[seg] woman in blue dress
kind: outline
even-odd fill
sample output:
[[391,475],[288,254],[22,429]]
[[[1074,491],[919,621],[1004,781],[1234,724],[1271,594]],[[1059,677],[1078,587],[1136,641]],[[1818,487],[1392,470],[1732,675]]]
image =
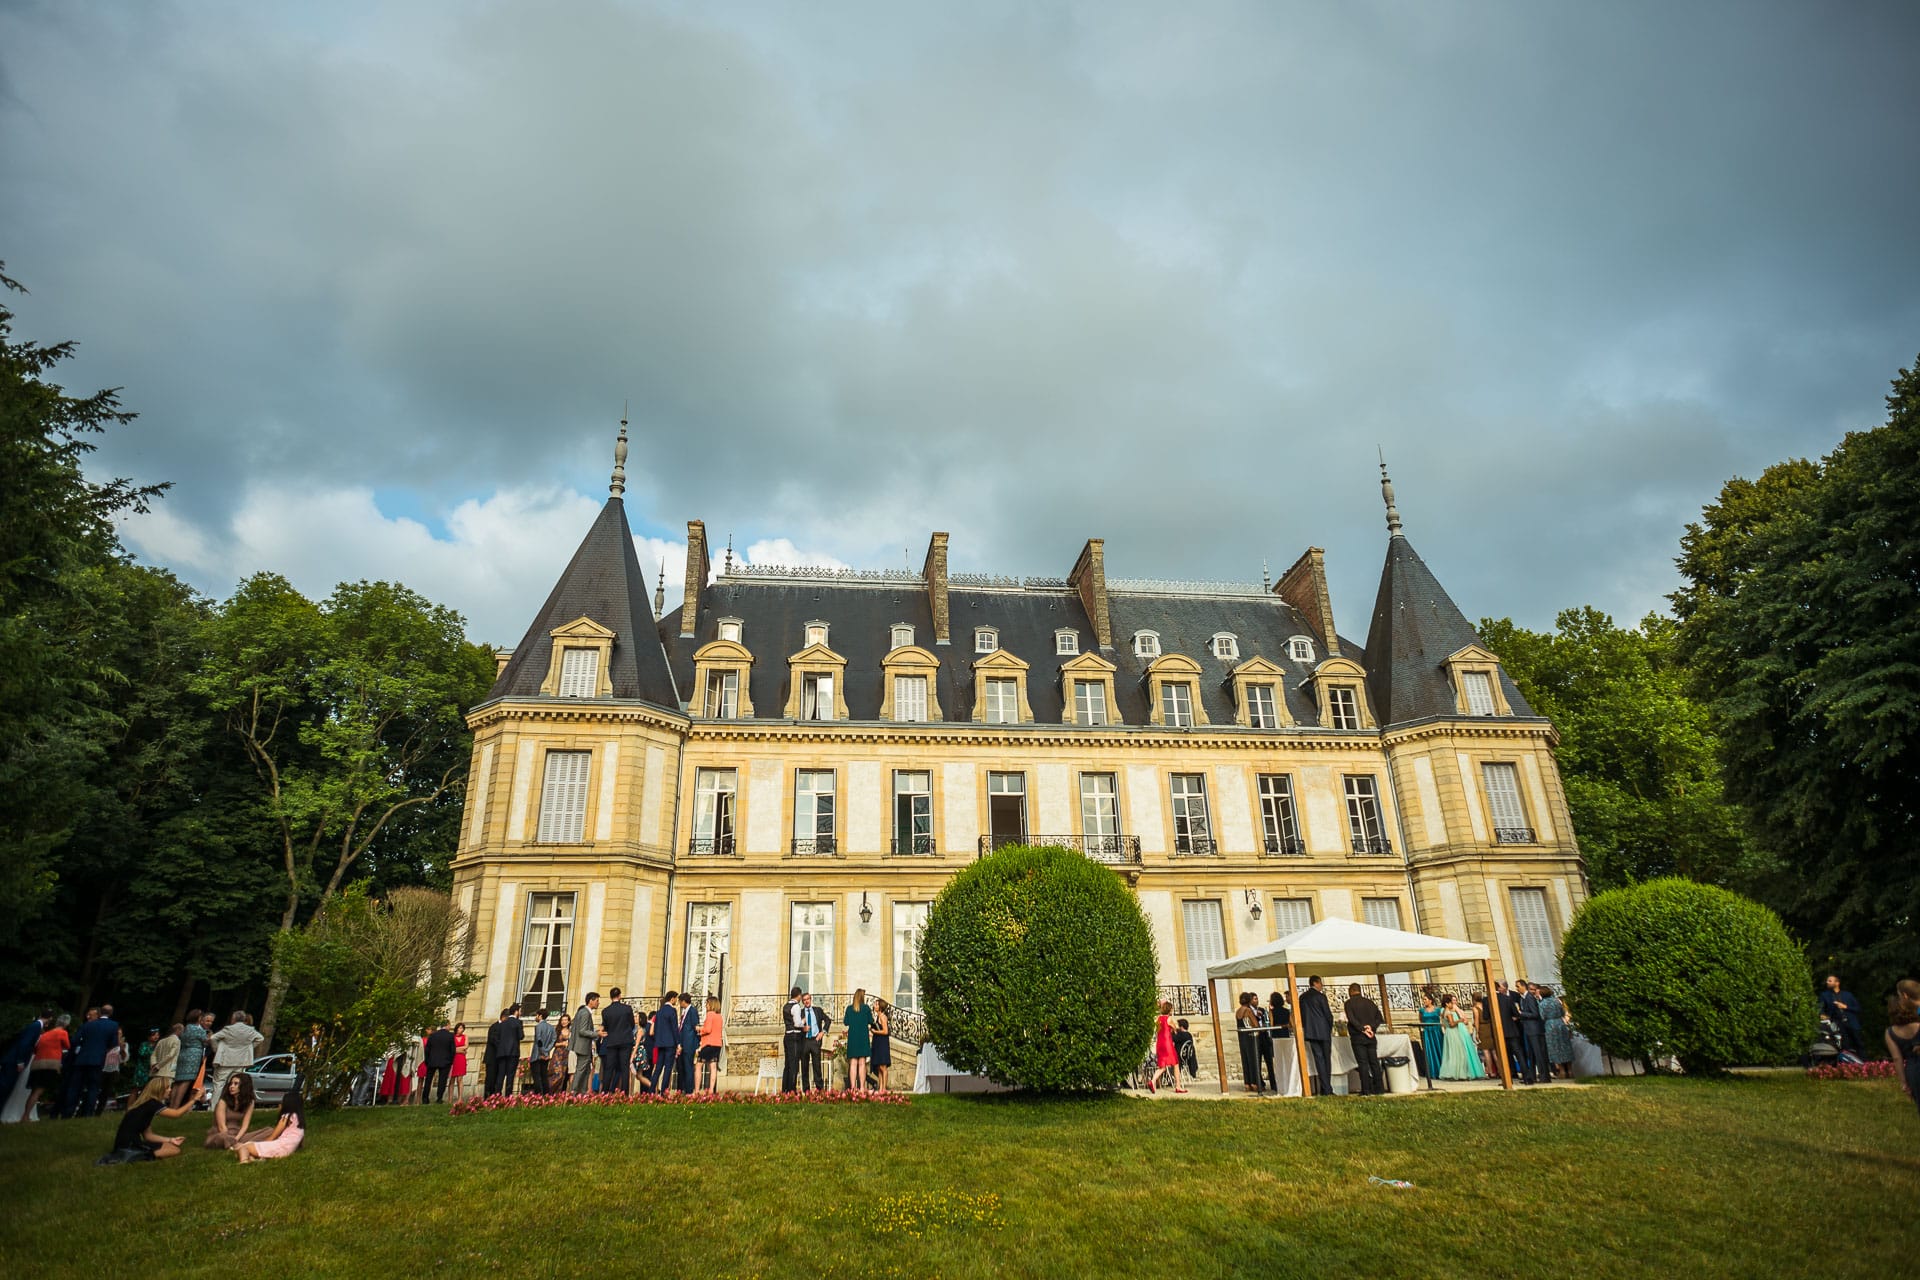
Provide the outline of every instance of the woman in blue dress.
[[1441,1012],[1444,1029],[1443,1059],[1439,1077],[1443,1079],[1482,1079],[1486,1077],[1471,1024],[1471,1015],[1462,1010],[1452,993],[1441,997]]
[[1431,1078],[1438,1076],[1444,1060],[1444,1030],[1440,1009],[1431,991],[1422,991],[1420,1020],[1425,1073]]
[[1564,1003],[1556,996],[1552,988],[1542,986],[1539,1007],[1544,1025],[1545,1042],[1552,1073],[1570,1079],[1574,1052],[1571,1026]]
[[857,989],[853,994],[853,1003],[846,1008],[843,1021],[849,1065],[848,1087],[855,1092],[864,1092],[867,1084],[866,1070],[872,1050],[871,1035],[874,1014],[866,1001],[864,989]]

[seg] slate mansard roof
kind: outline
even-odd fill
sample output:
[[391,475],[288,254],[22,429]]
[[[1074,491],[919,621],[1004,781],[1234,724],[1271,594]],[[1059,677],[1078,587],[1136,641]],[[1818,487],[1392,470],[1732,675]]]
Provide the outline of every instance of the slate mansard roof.
[[[1369,632],[1368,693],[1377,721],[1384,726],[1458,714],[1455,693],[1444,664],[1454,653],[1483,641],[1403,534],[1396,533],[1390,538]],[[1510,708],[1516,717],[1532,717],[1534,713],[1503,667],[1499,675]]]

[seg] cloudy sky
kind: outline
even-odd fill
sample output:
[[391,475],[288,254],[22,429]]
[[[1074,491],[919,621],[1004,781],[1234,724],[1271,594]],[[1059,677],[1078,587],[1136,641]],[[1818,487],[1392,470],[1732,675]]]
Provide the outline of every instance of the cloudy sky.
[[1910,3],[1564,4],[1515,3],[783,5],[82,3],[0,0],[0,256],[33,293],[15,303],[21,336],[78,339],[70,386],[118,385],[141,418],[97,455],[99,472],[175,482],[159,511],[124,528],[130,546],[218,596],[261,567],[320,594],[341,578],[395,577],[466,613],[477,639],[513,644],[601,502],[623,400],[636,433],[627,503],[650,575],[696,517],[758,559],[918,567],[930,528],[951,530],[955,570],[1060,575],[1090,534],[1107,538],[1110,574],[1252,580],[1324,545],[1342,628],[1363,636],[1384,544],[1375,449],[1385,449],[1410,535],[1467,612],[1548,625],[1557,609],[1591,602],[1628,619],[1662,603],[1681,526],[1725,481],[1883,421],[1887,381],[1920,350],[1920,7]]

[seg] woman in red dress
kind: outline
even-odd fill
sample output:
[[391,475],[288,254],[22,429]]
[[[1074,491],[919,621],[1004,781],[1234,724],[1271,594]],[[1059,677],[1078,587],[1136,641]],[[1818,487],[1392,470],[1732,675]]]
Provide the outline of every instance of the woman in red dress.
[[1171,1068],[1176,1093],[1188,1092],[1180,1084],[1179,1056],[1173,1042],[1170,1021],[1172,1010],[1170,1002],[1163,1001],[1160,1005],[1156,1025],[1155,1052],[1155,1070],[1149,1081],[1149,1092],[1156,1092],[1159,1081],[1163,1073]]
[[466,1052],[467,1038],[463,1023],[457,1023],[454,1028],[454,1038],[455,1052],[450,1072],[455,1102],[461,1100],[464,1094],[464,1085],[468,1069]]

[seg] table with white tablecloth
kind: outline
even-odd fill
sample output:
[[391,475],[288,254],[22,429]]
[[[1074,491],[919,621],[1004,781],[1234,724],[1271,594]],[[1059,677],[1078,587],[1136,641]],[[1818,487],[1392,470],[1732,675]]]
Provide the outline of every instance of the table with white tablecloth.
[[[1302,1097],[1299,1073],[1298,1051],[1291,1037],[1274,1036],[1274,1058],[1280,1097]],[[1403,1057],[1409,1060],[1408,1072],[1417,1083],[1420,1079],[1417,1062],[1413,1054],[1411,1036],[1395,1032],[1377,1032],[1378,1058]],[[1346,1037],[1337,1035],[1331,1041],[1331,1072],[1335,1077],[1357,1072],[1357,1062]],[[1308,1061],[1311,1070],[1312,1054],[1309,1046]],[[1264,1030],[1260,1034],[1272,1034]]]

